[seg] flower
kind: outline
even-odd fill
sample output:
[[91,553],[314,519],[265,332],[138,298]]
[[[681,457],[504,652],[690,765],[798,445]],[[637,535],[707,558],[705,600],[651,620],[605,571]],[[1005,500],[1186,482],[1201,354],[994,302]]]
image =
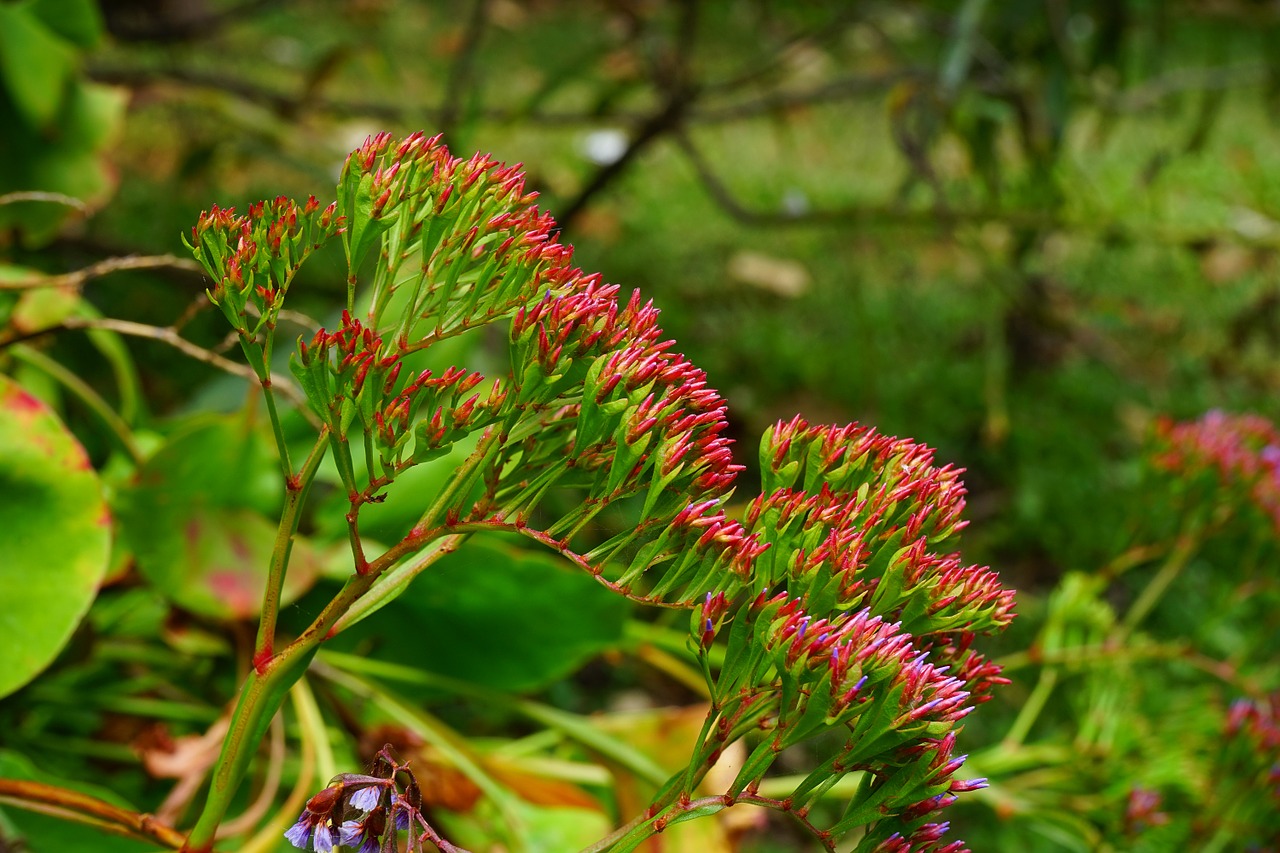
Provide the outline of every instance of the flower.
[[296,848],[307,850],[309,844],[316,853],[330,853],[334,845],[333,833],[329,825],[333,813],[341,801],[343,790],[343,784],[337,784],[326,788],[311,798],[307,803],[301,816],[283,835]]
[[349,805],[363,812],[368,812],[376,808],[381,798],[381,790],[380,786],[370,785],[359,789],[352,794],[349,800]]
[[367,820],[358,821],[348,820],[341,825],[339,832],[339,841],[342,846],[357,848],[357,853],[376,853],[379,843],[379,837]]

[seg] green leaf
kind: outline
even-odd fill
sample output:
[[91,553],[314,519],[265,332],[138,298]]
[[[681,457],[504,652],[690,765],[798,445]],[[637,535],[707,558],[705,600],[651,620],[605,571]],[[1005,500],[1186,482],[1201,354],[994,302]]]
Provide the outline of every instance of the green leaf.
[[26,8],[48,28],[62,38],[82,48],[91,48],[97,45],[103,34],[103,21],[95,0],[31,0]]
[[47,667],[68,640],[92,603],[110,557],[110,518],[98,478],[80,445],[48,408],[6,376],[0,377],[0,555],[0,648],[5,649],[5,665],[0,668],[0,696],[9,695]]
[[[163,595],[184,608],[215,618],[241,618],[257,615],[274,545],[281,492],[277,464],[259,431],[239,417],[220,417],[203,420],[174,436],[140,468],[134,482],[118,495],[117,510],[123,536],[135,555],[139,571]],[[310,586],[319,569],[319,557],[304,539],[296,540],[284,589],[285,601],[294,599]]]
[[472,540],[420,576],[401,596],[377,614],[339,635],[329,644],[339,649],[365,648],[375,631],[380,643],[372,655],[380,659],[417,666],[439,674],[510,691],[532,690],[570,674],[589,658],[622,643],[624,621],[630,606],[624,598],[614,595],[585,574],[549,556],[493,542]]
[[[60,193],[93,205],[103,200],[114,186],[114,175],[107,167],[102,152],[121,124],[127,99],[126,90],[73,80],[51,133],[27,126],[17,105],[0,93],[0,193],[16,190],[37,190]],[[0,207],[0,229],[17,226],[28,244],[38,244],[51,238],[70,210],[64,205],[35,202],[19,202]],[[5,29],[0,21],[0,34]]]
[[28,8],[0,3],[0,77],[26,124],[33,128],[44,129],[53,121],[64,99],[67,83],[74,71],[76,55],[74,49],[47,28]]

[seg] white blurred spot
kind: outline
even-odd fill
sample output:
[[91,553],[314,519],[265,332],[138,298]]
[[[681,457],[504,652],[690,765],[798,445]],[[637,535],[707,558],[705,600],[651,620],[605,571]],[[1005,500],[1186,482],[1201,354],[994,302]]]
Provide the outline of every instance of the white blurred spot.
[[581,153],[591,162],[600,166],[605,166],[618,161],[626,152],[628,145],[628,138],[626,133],[617,129],[602,129],[591,132],[584,137],[580,145]]

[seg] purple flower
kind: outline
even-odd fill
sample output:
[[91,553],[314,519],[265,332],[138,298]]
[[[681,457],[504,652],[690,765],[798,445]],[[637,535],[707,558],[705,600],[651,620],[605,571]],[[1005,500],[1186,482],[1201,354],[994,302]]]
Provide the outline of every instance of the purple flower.
[[334,837],[332,829],[327,824],[322,824],[316,827],[315,836],[313,840],[313,850],[317,853],[332,853],[334,846]]
[[381,790],[379,786],[371,785],[366,787],[361,788],[351,795],[349,802],[350,806],[361,811],[368,812],[377,807],[381,797]]
[[294,847],[306,850],[309,842],[316,853],[330,853],[333,848],[333,832],[327,825],[332,814],[340,801],[343,787],[339,784],[328,787],[310,799],[307,803],[302,814],[292,827],[284,833],[285,837]]
[[304,850],[309,846],[314,827],[314,823],[309,819],[314,816],[308,811],[304,811],[302,815],[292,827],[284,833],[285,838],[295,847]]
[[376,853],[379,841],[378,837],[370,832],[364,821],[349,820],[343,823],[339,831],[339,841],[342,846],[358,848],[357,853]]
[[408,830],[410,827],[411,817],[410,813],[411,807],[407,800],[398,793],[392,796],[391,812],[394,817],[394,825],[396,830],[401,831]]

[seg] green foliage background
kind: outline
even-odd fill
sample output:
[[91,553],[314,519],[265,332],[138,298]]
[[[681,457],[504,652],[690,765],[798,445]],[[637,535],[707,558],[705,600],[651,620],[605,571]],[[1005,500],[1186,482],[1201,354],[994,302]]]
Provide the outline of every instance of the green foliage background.
[[[925,442],[969,473],[967,559],[989,563],[1020,591],[1020,618],[1002,642],[1014,683],[971,719],[968,774],[991,776],[992,787],[951,809],[956,832],[976,850],[1176,849],[1187,840],[1237,846],[1195,834],[1212,807],[1211,767],[1229,701],[1280,687],[1275,533],[1267,519],[1247,519],[1198,544],[1142,625],[1124,626],[1124,615],[1186,534],[1182,488],[1153,476],[1143,460],[1155,418],[1191,419],[1212,408],[1276,416],[1280,357],[1280,12],[1255,2],[906,2],[411,2],[363,0],[93,4],[0,1],[0,192],[55,192],[101,207],[91,214],[28,199],[0,207],[2,281],[69,273],[112,256],[182,254],[180,235],[211,202],[234,207],[277,195],[329,197],[340,159],[370,132],[444,131],[450,149],[523,162],[584,267],[655,299],[667,331],[728,399],[746,464],[765,425],[799,411],[812,422],[859,421]],[[208,418],[245,407],[245,383],[153,339],[74,329],[76,318],[122,318],[177,331],[202,347],[217,347],[225,332],[215,311],[195,311],[207,283],[179,263],[87,281],[71,297],[0,288],[4,369],[54,404],[98,467],[121,525],[113,581],[55,667],[0,705],[0,746],[70,780],[98,775],[137,804],[157,802],[166,786],[140,774],[128,742],[149,719],[187,734],[204,730],[232,688],[237,624],[196,578],[167,577],[183,544],[174,523],[191,507],[156,505],[145,473],[175,474],[164,454],[238,421]],[[621,690],[647,691],[655,704],[690,697],[631,658],[639,623],[591,589],[495,607],[558,623],[577,607],[592,614],[530,669],[518,659],[488,666],[483,642],[429,671],[503,689],[528,690],[574,712],[605,708]],[[391,637],[356,638],[356,649],[387,663],[414,663],[417,619],[440,645],[454,632],[426,586],[386,622]],[[218,477],[192,501],[232,527],[235,512],[271,517],[274,491],[230,475],[214,444],[199,460]],[[343,296],[341,257],[321,255],[306,268],[288,307],[327,323]],[[323,587],[342,524],[331,471],[309,528],[310,571]],[[141,468],[94,411],[41,366],[40,355],[67,366],[125,419]],[[1173,822],[1141,834],[1124,820],[1132,788],[1160,790]],[[468,736],[511,736],[512,720],[498,711],[469,716],[446,702],[441,713]],[[537,560],[497,542],[480,554],[535,577]],[[492,363],[495,343],[476,337],[450,355],[471,367]],[[800,849],[786,827],[772,826],[742,849]],[[448,616],[471,624],[489,591],[476,585]],[[622,143],[622,165],[591,161],[589,146]],[[566,672],[602,648],[620,660]]]

